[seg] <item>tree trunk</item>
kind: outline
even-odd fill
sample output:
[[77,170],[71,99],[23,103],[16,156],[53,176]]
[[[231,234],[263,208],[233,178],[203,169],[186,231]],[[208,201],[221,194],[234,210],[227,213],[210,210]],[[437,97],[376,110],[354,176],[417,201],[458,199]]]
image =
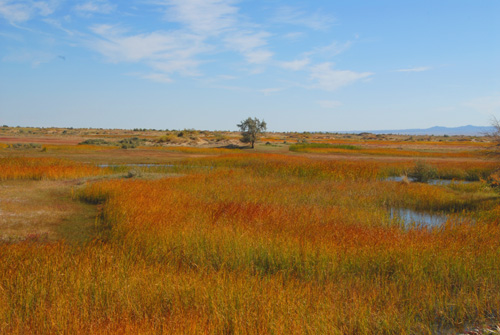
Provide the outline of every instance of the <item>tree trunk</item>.
[[251,147],[253,150],[254,146],[254,141],[251,141]]

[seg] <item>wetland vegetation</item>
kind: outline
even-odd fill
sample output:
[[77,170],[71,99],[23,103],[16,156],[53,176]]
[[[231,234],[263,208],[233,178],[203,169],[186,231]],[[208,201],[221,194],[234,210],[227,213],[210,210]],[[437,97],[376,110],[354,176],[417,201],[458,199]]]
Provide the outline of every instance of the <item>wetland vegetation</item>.
[[[490,145],[488,138],[454,137],[421,137],[286,133],[266,134],[252,151],[239,146],[236,133],[196,132],[196,146],[192,136],[176,136],[175,146],[160,139],[172,132],[152,131],[53,129],[50,134],[44,129],[25,131],[8,127],[3,129],[0,151],[0,332],[23,334],[163,334],[455,334],[500,322],[500,199],[495,180],[498,163],[484,155]],[[434,225],[425,225],[405,216],[409,212],[440,217]],[[416,177],[417,173],[433,178],[452,180],[448,183],[411,182],[409,178],[389,179],[398,176]],[[35,143],[39,146],[13,147],[12,143]]]

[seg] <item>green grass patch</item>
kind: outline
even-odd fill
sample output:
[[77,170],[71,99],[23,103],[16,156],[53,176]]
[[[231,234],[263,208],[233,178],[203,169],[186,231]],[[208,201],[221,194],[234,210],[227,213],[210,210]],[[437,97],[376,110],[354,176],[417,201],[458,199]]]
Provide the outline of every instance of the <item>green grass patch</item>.
[[297,144],[291,145],[289,146],[289,150],[293,152],[306,152],[310,149],[330,149],[353,150],[361,150],[362,148],[358,146],[353,145],[341,144],[316,143],[315,143],[305,143],[301,144]]

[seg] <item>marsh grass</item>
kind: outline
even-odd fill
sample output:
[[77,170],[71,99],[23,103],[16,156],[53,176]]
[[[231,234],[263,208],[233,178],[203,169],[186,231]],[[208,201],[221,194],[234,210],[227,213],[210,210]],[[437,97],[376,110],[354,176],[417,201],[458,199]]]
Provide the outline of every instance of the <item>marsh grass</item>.
[[289,146],[289,150],[295,152],[309,152],[322,151],[320,150],[314,150],[317,149],[331,149],[336,150],[334,149],[349,150],[359,150],[363,149],[359,146],[352,145],[348,144],[339,144],[319,143],[305,143],[301,144],[297,144],[291,145]]
[[[0,244],[0,329],[2,333],[143,334],[171,333],[186,334],[434,334],[441,330],[462,330],[464,324],[489,323],[500,316],[500,263],[498,205],[473,205],[475,198],[490,192],[477,184],[445,186],[379,181],[388,169],[402,169],[412,164],[358,161],[324,161],[273,154],[238,154],[185,160],[179,164],[185,176],[155,180],[121,179],[92,180],[74,192],[75,198],[100,207],[95,223],[95,238],[83,245],[34,241]],[[483,214],[476,221],[450,222],[435,229],[404,229],[390,220],[386,206],[404,206],[428,210],[471,211]],[[437,170],[478,168],[473,165],[439,165]]]
[[5,241],[16,241],[33,238],[39,236],[50,241],[62,239],[70,241],[84,241],[93,237],[92,229],[97,212],[94,207],[71,199],[71,189],[75,184],[64,181],[48,181],[14,180],[12,181],[3,181],[0,187],[0,223],[1,239]]
[[67,160],[54,158],[11,157],[0,158],[0,180],[55,180],[75,178],[97,175],[103,175],[110,172],[106,169],[100,168],[94,165],[79,163]]

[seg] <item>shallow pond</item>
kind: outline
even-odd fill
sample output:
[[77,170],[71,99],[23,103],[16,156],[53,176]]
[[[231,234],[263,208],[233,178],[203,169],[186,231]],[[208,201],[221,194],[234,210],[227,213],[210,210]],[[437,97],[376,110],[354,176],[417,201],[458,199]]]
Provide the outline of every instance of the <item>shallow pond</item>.
[[400,221],[406,228],[415,227],[422,227],[431,228],[438,227],[446,223],[450,219],[456,222],[462,222],[468,220],[464,217],[461,217],[457,215],[449,215],[441,213],[437,213],[419,212],[411,209],[403,208],[390,208],[390,219]]
[[[427,182],[427,184],[434,185],[448,185],[454,183],[460,184],[460,183],[464,184],[468,184],[472,182],[471,181],[459,180],[439,179],[432,179]],[[399,176],[392,176],[384,179],[384,181],[391,181],[402,182],[404,178],[405,177]],[[411,182],[415,181],[411,178],[407,179]]]
[[113,168],[120,167],[173,167],[176,165],[170,164],[99,164],[98,167],[106,168],[107,167]]

